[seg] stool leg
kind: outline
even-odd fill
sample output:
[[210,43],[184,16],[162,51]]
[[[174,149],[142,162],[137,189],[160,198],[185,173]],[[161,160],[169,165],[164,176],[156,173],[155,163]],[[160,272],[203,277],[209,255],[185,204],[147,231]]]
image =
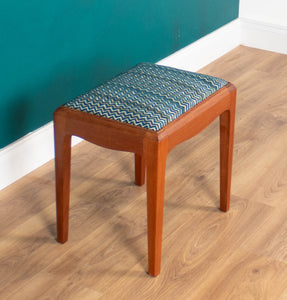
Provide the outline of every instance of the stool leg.
[[135,184],[139,186],[142,186],[145,182],[145,163],[143,157],[137,154],[135,154]]
[[162,235],[163,219],[164,197],[165,175],[165,169],[167,153],[167,148],[160,149],[160,147],[155,147],[151,153],[150,158],[147,162],[147,207],[148,229],[148,271],[151,276],[156,276],[160,273],[161,261]]
[[234,133],[235,108],[235,107],[233,106],[231,109],[226,111],[220,115],[220,209],[225,212],[229,211],[230,201],[231,180],[232,168],[233,147]]
[[71,136],[65,134],[64,130],[55,122],[54,123],[55,150],[55,160],[56,182],[56,197],[57,219],[57,240],[61,243],[65,243],[68,239],[69,208],[70,186],[70,180],[71,158]]

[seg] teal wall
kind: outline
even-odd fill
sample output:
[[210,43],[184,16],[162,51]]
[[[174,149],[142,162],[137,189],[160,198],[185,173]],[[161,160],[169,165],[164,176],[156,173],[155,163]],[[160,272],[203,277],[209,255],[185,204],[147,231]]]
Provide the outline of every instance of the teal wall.
[[52,113],[61,104],[133,65],[141,61],[156,62],[238,17],[239,0],[77,0],[31,0],[27,1],[17,0],[0,0],[0,9],[0,148],[1,148],[52,120]]

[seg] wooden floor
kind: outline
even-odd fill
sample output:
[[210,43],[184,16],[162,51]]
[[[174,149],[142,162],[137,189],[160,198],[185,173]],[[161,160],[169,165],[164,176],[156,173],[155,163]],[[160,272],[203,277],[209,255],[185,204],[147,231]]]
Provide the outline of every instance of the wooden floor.
[[287,299],[287,56],[240,46],[202,70],[206,73],[221,77],[234,83],[238,88],[238,92],[231,208],[228,213],[219,212],[219,125],[218,120],[196,137],[176,147],[169,155],[167,164],[162,269],[161,273],[156,279],[147,275],[146,201],[145,186],[139,188],[133,184],[133,155],[109,150],[84,142],[73,148],[72,166],[70,234],[68,243],[61,245],[56,242],[54,179],[54,166],[52,161],[0,192],[0,299],[158,299],[168,300],[181,299]]

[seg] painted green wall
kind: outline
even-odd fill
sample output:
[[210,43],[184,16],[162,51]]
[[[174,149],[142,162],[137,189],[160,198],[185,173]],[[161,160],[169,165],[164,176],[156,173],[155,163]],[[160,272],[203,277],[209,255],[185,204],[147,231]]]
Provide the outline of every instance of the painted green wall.
[[142,61],[156,62],[238,17],[239,0],[77,0],[31,0],[27,1],[15,0],[1,0],[0,7],[0,118],[0,148],[1,148],[52,120],[52,113],[61,104],[135,64]]

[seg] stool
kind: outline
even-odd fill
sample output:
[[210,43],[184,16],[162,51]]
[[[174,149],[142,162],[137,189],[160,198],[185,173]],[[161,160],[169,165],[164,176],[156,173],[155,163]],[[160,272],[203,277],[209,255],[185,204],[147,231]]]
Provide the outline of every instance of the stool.
[[57,225],[57,240],[61,243],[67,242],[68,235],[71,150],[71,136],[74,135],[101,146],[112,149],[131,152],[135,154],[135,184],[141,186],[145,181],[145,169],[147,174],[147,212],[148,234],[148,271],[150,275],[156,276],[160,273],[165,177],[165,166],[168,153],[177,145],[196,135],[212,122],[216,117],[220,116],[220,210],[225,211],[229,210],[235,112],[236,90],[232,84],[215,77],[148,63],[141,63],[107,82],[92,90],[59,107],[54,114],[55,156],[56,183]]

